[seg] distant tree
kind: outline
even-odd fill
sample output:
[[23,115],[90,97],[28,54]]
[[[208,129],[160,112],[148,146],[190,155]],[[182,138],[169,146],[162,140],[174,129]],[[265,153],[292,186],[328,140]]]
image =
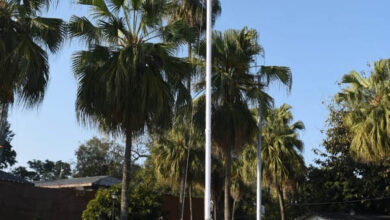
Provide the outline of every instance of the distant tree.
[[78,177],[89,176],[99,176],[106,175],[121,178],[122,174],[122,167],[124,155],[123,146],[111,141],[104,139],[100,139],[94,136],[92,139],[81,145],[75,153],[77,159],[74,176]]
[[15,164],[16,162],[16,153],[12,148],[11,142],[14,136],[14,134],[10,129],[10,125],[5,119],[4,123],[0,123],[0,169],[6,168]]
[[71,168],[69,163],[64,162],[60,160],[55,162],[48,160],[43,161],[39,160],[33,160],[27,162],[29,166],[30,170],[24,167],[19,167],[15,168],[12,172],[13,173],[31,181],[46,181],[58,179],[64,179],[68,178],[71,174]]
[[36,172],[28,170],[26,167],[20,166],[12,170],[12,173],[18,176],[19,176],[24,179],[30,181],[39,181],[40,179],[39,175]]

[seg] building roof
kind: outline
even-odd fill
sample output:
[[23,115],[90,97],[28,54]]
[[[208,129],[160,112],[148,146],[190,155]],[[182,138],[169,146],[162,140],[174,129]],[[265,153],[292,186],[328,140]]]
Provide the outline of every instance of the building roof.
[[33,184],[20,177],[16,175],[9,173],[8,172],[0,171],[0,181],[4,181],[17,183],[28,184]]
[[83,177],[79,178],[63,179],[51,181],[46,181],[34,182],[35,186],[39,187],[50,188],[66,188],[87,187],[98,186],[105,187],[110,187],[121,182],[119,179],[113,177],[107,176],[95,176],[93,177]]

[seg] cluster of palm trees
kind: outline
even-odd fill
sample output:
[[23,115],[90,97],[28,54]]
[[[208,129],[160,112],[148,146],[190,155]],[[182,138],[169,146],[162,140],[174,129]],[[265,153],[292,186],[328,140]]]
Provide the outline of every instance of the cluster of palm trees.
[[[1,121],[5,119],[8,106],[17,100],[29,107],[37,105],[42,101],[49,78],[48,52],[56,53],[66,37],[76,38],[85,43],[87,49],[73,53],[72,62],[73,71],[78,83],[76,106],[77,117],[80,122],[95,125],[108,133],[123,135],[126,141],[121,197],[121,219],[128,219],[129,191],[132,139],[147,132],[155,138],[154,146],[151,150],[160,181],[174,181],[180,184],[180,202],[184,203],[186,183],[190,192],[195,184],[202,189],[204,124],[205,104],[204,90],[205,42],[202,36],[205,28],[205,2],[201,0],[80,0],[76,3],[91,10],[90,17],[72,16],[68,23],[60,19],[40,17],[41,12],[54,2],[47,0],[0,0],[0,87]],[[304,128],[301,122],[291,124],[292,117],[290,107],[286,105],[272,110],[273,99],[265,91],[272,81],[278,81],[290,89],[292,78],[289,68],[274,66],[257,66],[257,58],[262,55],[263,49],[258,43],[258,36],[255,30],[244,28],[240,30],[230,30],[213,33],[212,102],[212,134],[214,166],[215,176],[223,177],[223,181],[213,180],[213,199],[216,204],[223,184],[224,200],[224,220],[231,220],[236,201],[231,211],[231,197],[238,201],[243,188],[253,185],[257,160],[255,150],[256,135],[260,132],[263,139],[262,149],[264,181],[275,189],[279,197],[282,214],[284,220],[283,192],[294,188],[305,168],[301,153],[303,146],[296,131]],[[214,21],[222,10],[218,0],[213,2]],[[178,50],[184,46],[188,46],[188,57],[178,57]],[[260,110],[257,115],[260,128],[254,111],[256,105]],[[166,160],[173,161],[167,165]]]

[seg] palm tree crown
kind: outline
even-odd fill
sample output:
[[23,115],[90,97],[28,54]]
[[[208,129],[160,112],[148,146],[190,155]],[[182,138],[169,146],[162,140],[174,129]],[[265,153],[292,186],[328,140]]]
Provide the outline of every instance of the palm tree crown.
[[32,106],[41,102],[43,98],[49,78],[49,72],[48,55],[45,49],[47,48],[50,52],[54,53],[58,51],[66,35],[66,25],[61,19],[41,17],[41,12],[44,8],[48,8],[51,2],[50,0],[31,0],[27,1],[13,0],[2,0],[0,6],[0,64],[2,68],[0,68],[0,103],[13,103],[16,95],[22,103],[24,103],[28,106]]
[[347,112],[343,120],[353,135],[350,149],[351,153],[355,158],[373,162],[382,160],[390,157],[390,80],[390,60],[381,60],[375,63],[374,69],[369,77],[360,76],[357,72],[353,71],[342,78],[342,83],[350,85],[336,95],[336,101],[346,106]]

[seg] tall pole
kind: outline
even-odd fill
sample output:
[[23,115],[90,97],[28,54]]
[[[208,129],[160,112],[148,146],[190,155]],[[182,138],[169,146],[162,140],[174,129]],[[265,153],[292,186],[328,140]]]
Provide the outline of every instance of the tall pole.
[[256,213],[257,217],[256,218],[257,220],[261,220],[261,176],[261,132],[261,106],[259,101],[258,112],[258,137],[257,156],[257,189],[256,208]]
[[207,7],[206,40],[207,44],[206,45],[206,127],[205,131],[206,135],[205,158],[205,184],[204,207],[204,220],[211,220],[211,211],[210,207],[211,199],[211,91],[211,85],[212,63],[212,21],[211,23],[212,15],[212,0],[207,0]]

